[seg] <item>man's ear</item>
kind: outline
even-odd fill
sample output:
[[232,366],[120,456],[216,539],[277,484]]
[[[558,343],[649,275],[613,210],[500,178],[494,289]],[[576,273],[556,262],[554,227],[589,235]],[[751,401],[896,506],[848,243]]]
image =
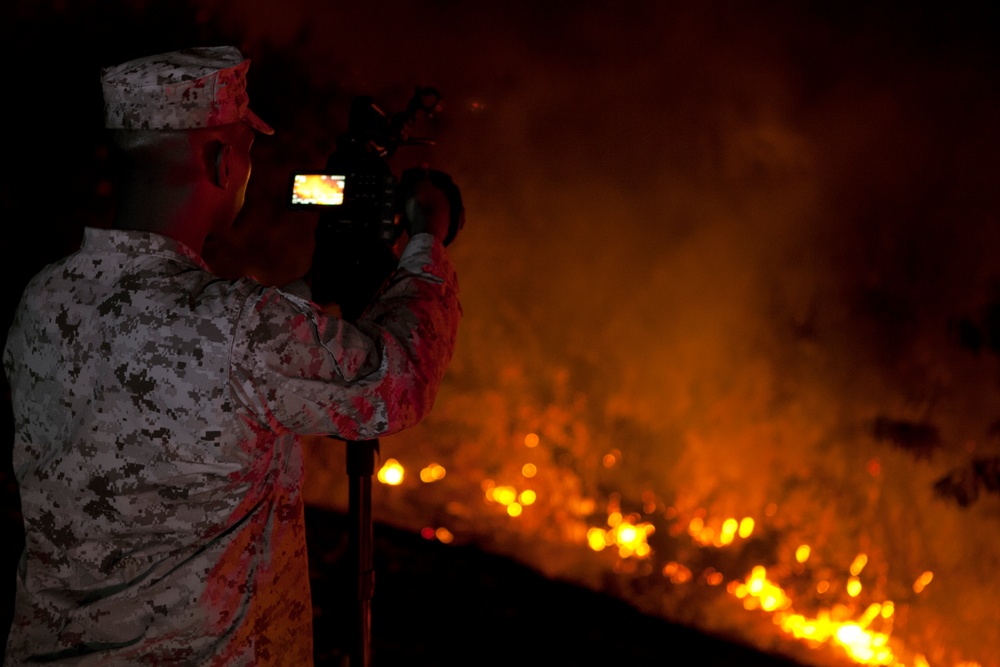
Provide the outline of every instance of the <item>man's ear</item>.
[[231,170],[231,157],[233,148],[230,144],[217,140],[212,140],[205,145],[205,160],[207,173],[212,184],[221,189],[227,189]]
[[231,169],[231,157],[233,149],[231,144],[221,144],[216,153],[216,185],[224,190],[228,187]]

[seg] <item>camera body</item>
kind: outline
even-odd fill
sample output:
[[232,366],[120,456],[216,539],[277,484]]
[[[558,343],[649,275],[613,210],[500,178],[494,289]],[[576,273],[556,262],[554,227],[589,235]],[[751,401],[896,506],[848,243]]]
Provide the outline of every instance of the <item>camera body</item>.
[[320,171],[293,170],[288,185],[287,206],[295,210],[316,210],[320,212],[315,234],[315,246],[309,278],[314,300],[320,303],[337,303],[345,317],[353,319],[361,314],[374,295],[394,271],[398,260],[392,249],[407,225],[403,209],[404,191],[412,188],[412,179],[405,171],[401,181],[392,172],[388,160],[401,145],[434,144],[431,140],[411,137],[410,127],[419,113],[431,114],[439,107],[440,95],[435,89],[418,87],[405,110],[391,115],[385,113],[366,95],[352,100],[347,130],[340,135],[324,169]]

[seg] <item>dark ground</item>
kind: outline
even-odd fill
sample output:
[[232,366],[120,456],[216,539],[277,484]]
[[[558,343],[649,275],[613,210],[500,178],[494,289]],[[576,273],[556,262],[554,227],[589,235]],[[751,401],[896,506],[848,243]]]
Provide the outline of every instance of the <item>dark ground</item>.
[[[372,607],[372,667],[402,665],[478,667],[663,665],[675,667],[795,667],[799,664],[644,615],[621,601],[562,582],[553,581],[513,561],[465,546],[449,546],[403,531],[376,524],[373,543],[376,584]],[[348,571],[343,556],[347,550],[345,516],[311,509],[307,515],[314,598],[320,604],[315,622],[317,665],[338,665],[349,642],[346,627],[352,593],[348,589]]]

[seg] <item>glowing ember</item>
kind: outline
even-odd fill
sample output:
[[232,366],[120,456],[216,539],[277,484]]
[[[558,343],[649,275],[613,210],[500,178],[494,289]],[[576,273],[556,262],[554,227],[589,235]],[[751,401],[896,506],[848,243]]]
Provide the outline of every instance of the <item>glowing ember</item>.
[[402,483],[404,476],[404,470],[401,464],[395,458],[389,458],[379,470],[377,474],[377,478],[381,483],[394,486]]
[[933,579],[933,573],[929,571],[925,571],[913,584],[913,589],[915,593],[921,593],[924,589]]
[[425,483],[431,483],[443,479],[446,473],[446,471],[444,467],[436,463],[432,463],[420,470],[420,479]]

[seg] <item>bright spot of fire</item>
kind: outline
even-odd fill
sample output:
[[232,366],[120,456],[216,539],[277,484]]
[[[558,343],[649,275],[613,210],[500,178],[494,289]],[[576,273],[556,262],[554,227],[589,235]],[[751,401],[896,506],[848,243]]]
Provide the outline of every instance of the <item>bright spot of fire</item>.
[[810,557],[811,549],[809,545],[804,544],[799,546],[796,550],[795,554],[795,558],[798,563],[804,563]]
[[593,551],[600,551],[607,547],[617,546],[619,555],[622,559],[634,557],[641,559],[648,558],[652,552],[647,542],[647,537],[655,531],[654,526],[649,523],[634,523],[617,512],[612,512],[608,519],[609,530],[603,530],[599,528],[590,528],[587,533],[587,543]]
[[868,558],[867,555],[862,553],[857,556],[850,567],[850,571],[853,576],[858,576],[867,563]]
[[850,623],[844,623],[835,632],[835,640],[843,646],[855,661],[865,664],[888,665],[894,660],[893,652],[885,645],[889,638],[886,634],[867,631],[858,624]]
[[496,486],[487,490],[486,495],[487,499],[505,506],[509,505],[515,501],[518,495],[516,489],[511,486]]
[[720,541],[723,545],[727,545],[732,542],[737,531],[739,523],[734,518],[730,518],[723,521],[720,537]]
[[528,489],[520,493],[518,500],[522,506],[528,506],[533,504],[537,498],[536,493],[532,490]]
[[933,573],[929,571],[925,571],[913,584],[913,589],[915,593],[921,593],[924,589],[933,579]]
[[510,516],[514,517],[518,516],[522,513],[523,509],[521,505],[517,502],[512,502],[507,505],[507,512]]
[[775,622],[787,633],[816,645],[833,641],[841,646],[855,662],[868,665],[892,665],[896,659],[888,644],[889,634],[869,630],[861,624],[854,622],[839,622],[833,619],[828,611],[821,611],[817,618],[807,618],[799,614],[785,613],[776,615]]
[[399,485],[403,481],[404,471],[402,465],[396,460],[390,457],[379,470],[377,476],[378,480],[384,484],[391,485]]
[[671,561],[664,566],[662,573],[664,577],[670,579],[671,582],[676,584],[685,583],[692,579],[692,573],[687,567],[681,564]]
[[717,586],[723,583],[724,577],[722,573],[710,567],[703,573],[703,575],[707,584],[711,586]]
[[423,482],[428,483],[440,480],[445,476],[446,472],[444,467],[436,463],[432,463],[424,468],[420,471],[420,478]]
[[523,468],[521,470],[523,476],[527,478],[533,478],[537,473],[537,468],[534,464],[528,463],[521,467]]
[[749,610],[759,608],[769,612],[787,609],[791,606],[791,601],[780,587],[766,579],[766,569],[762,566],[755,566],[743,582],[732,581],[728,588],[729,592],[743,601],[744,607]]
[[[756,565],[744,581],[733,581],[727,586],[727,591],[742,601],[747,610],[760,609],[767,612],[774,612],[774,622],[785,632],[814,646],[832,642],[841,646],[854,662],[867,665],[900,665],[889,645],[889,633],[870,629],[871,624],[880,618],[887,621],[893,616],[895,609],[892,602],[870,604],[858,620],[847,619],[847,607],[839,606],[832,610],[820,610],[814,619],[792,611],[792,601],[781,587],[767,579],[765,567]],[[855,596],[861,591],[861,584],[853,575],[848,585],[850,595]],[[828,588],[828,583],[823,581],[816,588],[822,592]],[[859,573],[864,563],[856,559],[854,567]],[[851,592],[852,584],[856,584],[856,592]]]
[[862,589],[862,585],[860,581],[857,577],[853,576],[848,579],[847,590],[848,594],[852,597],[857,597],[860,593]]
[[716,522],[706,522],[701,511],[688,522],[687,531],[694,541],[702,546],[713,546],[719,548],[730,545],[737,536],[744,539],[752,533],[754,525],[753,519],[748,517],[738,521],[734,518],[725,519],[720,525]]
[[525,446],[529,448],[535,448],[539,443],[539,436],[534,433],[530,433],[525,436],[524,441]]

